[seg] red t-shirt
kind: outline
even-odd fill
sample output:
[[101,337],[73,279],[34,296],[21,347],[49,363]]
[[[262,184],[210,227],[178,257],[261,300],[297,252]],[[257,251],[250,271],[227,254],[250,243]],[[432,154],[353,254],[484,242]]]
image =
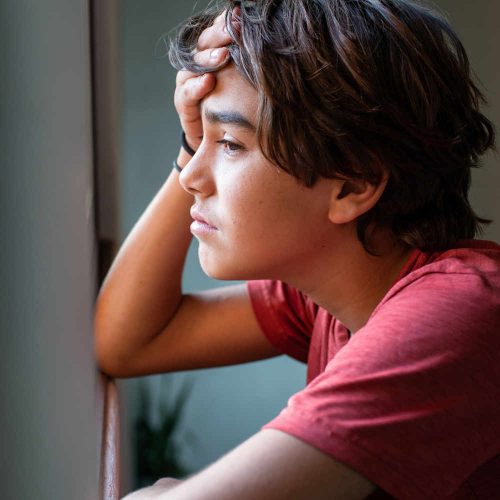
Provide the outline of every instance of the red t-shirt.
[[274,419],[263,427],[281,430],[299,438],[358,471],[392,496],[403,499],[465,498],[500,499],[500,246],[492,242],[466,241],[458,248],[440,253],[427,254],[414,250],[395,283],[373,312],[365,326],[349,339],[348,331],[341,323],[299,291],[281,282],[265,280],[248,282],[248,287],[254,311],[264,333],[279,350],[308,364],[307,387],[290,398],[287,407]]

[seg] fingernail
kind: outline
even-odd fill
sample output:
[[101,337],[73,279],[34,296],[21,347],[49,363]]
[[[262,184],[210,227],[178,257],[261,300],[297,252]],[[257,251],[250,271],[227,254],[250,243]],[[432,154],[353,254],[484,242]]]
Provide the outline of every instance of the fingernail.
[[211,59],[217,59],[220,55],[222,50],[223,49],[219,48],[211,51],[210,56]]

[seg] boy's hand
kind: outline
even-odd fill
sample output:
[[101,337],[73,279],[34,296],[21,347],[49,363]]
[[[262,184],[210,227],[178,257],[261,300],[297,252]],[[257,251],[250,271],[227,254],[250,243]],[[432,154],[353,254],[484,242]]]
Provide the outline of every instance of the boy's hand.
[[[185,133],[188,144],[196,151],[201,142],[203,130],[200,112],[200,102],[215,86],[216,78],[214,73],[207,73],[200,75],[186,70],[182,70],[177,73],[174,103],[180,119],[181,125]],[[225,30],[225,11],[214,20],[213,25],[203,31],[198,40],[197,51],[194,57],[197,64],[208,67],[219,66],[223,67],[229,60],[229,52],[227,46],[231,42],[231,38]],[[235,9],[235,13],[237,16],[239,10]]]

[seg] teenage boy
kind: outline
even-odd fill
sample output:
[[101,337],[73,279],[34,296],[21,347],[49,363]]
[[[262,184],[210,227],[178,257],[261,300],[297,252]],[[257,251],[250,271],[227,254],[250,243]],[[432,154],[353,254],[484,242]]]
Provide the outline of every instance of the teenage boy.
[[[423,7],[404,0],[263,0],[254,2],[228,2],[219,18],[205,13],[188,22],[171,47],[171,61],[179,68],[175,101],[185,135],[176,166],[123,245],[103,285],[96,307],[96,351],[101,368],[114,377],[127,377],[246,362],[285,353],[308,364],[307,387],[290,399],[287,408],[253,437],[203,471],[184,481],[165,479],[126,498],[133,499],[358,499],[372,495],[379,498],[497,498],[500,494],[500,334],[500,246],[474,239],[483,220],[474,215],[467,198],[471,168],[494,143],[493,125],[478,111],[482,96],[472,81],[464,48],[445,20]],[[249,283],[188,295],[181,292],[181,275],[192,232],[199,239],[199,258],[205,273],[219,279],[240,279]]]

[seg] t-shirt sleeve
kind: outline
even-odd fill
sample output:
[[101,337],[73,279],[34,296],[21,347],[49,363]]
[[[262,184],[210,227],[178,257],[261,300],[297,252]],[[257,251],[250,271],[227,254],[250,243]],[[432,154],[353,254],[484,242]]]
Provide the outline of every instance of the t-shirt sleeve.
[[[287,407],[273,420],[263,427],[281,430],[305,441],[358,471],[394,497],[404,499],[427,498],[447,498],[478,467],[498,454],[500,447],[498,427],[500,419],[500,342],[498,332],[500,321],[500,295],[482,284],[480,277],[459,275],[434,275],[410,284],[379,307],[369,321],[329,363],[325,371],[311,382],[306,388],[289,399]],[[468,294],[468,290],[480,292]]]
[[263,332],[269,340],[279,351],[305,363],[307,362],[310,339],[318,306],[296,289],[280,281],[270,280],[257,280],[246,283],[254,312]]

